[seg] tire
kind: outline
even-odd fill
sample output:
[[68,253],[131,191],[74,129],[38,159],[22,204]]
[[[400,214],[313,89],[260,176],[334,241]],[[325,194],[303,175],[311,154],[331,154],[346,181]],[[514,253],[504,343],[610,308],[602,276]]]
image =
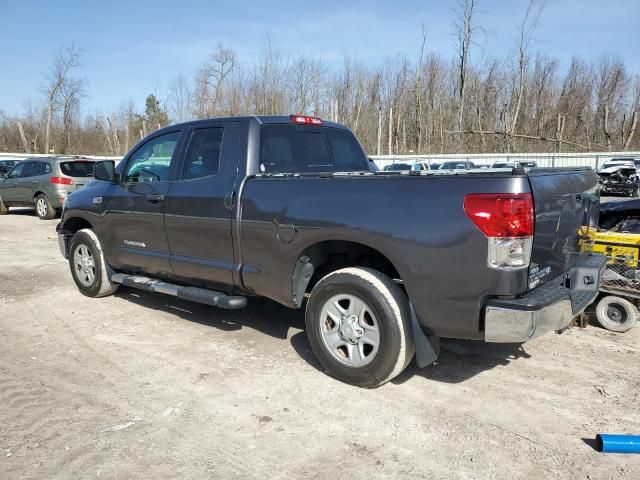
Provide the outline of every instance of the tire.
[[611,331],[623,333],[631,329],[636,324],[637,320],[638,312],[635,306],[629,301],[621,297],[609,295],[600,299],[596,306],[596,318],[599,324],[604,328]]
[[344,268],[327,275],[316,284],[311,293],[306,309],[306,331],[312,350],[327,372],[337,379],[355,386],[370,388],[379,386],[389,381],[401,373],[413,358],[415,349],[411,328],[409,301],[406,295],[388,276],[370,268]]
[[37,215],[42,220],[50,220],[55,218],[57,213],[46,196],[47,195],[41,194],[36,197],[35,202],[34,202]]
[[80,292],[86,296],[96,298],[104,297],[113,294],[117,290],[119,285],[110,281],[111,269],[106,263],[99,239],[91,229],[82,229],[73,236],[69,252],[69,264],[72,276]]
[[3,203],[1,197],[0,200],[0,215],[7,215],[9,212],[9,208]]

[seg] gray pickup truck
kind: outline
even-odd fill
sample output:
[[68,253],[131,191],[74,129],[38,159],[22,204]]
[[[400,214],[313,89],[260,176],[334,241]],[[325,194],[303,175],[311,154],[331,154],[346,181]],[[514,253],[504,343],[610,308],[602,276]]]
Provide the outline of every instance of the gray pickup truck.
[[243,308],[251,296],[267,297],[294,309],[306,306],[306,331],[313,351],[328,372],[342,381],[365,387],[379,386],[398,375],[415,356],[420,367],[438,358],[440,336],[493,342],[523,342],[547,332],[564,330],[595,299],[605,258],[581,252],[580,244],[596,221],[599,199],[597,176],[589,169],[524,169],[394,172],[374,172],[358,140],[346,126],[307,116],[253,116],[196,121],[163,128],[143,140],[119,163],[97,162],[93,182],[68,197],[58,230],[61,253],[68,259],[73,279],[82,293],[95,298],[112,294],[120,284],[229,309]]

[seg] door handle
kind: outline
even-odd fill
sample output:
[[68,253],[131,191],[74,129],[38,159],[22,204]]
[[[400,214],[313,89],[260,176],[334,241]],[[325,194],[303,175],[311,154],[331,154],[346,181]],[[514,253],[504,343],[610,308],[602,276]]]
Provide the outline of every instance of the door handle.
[[150,195],[146,195],[146,200],[152,203],[157,203],[164,202],[165,199],[165,195],[159,194],[148,194]]
[[38,184],[40,182],[36,180],[35,180],[31,182],[34,184]]

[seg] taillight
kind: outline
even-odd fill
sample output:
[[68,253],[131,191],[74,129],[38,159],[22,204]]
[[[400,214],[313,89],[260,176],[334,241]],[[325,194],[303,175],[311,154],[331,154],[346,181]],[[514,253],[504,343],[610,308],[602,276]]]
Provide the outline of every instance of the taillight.
[[55,184],[68,185],[72,185],[75,183],[74,182],[71,178],[63,177],[52,176],[50,179],[51,183]]
[[297,124],[306,125],[310,125],[323,126],[323,120],[319,118],[315,117],[307,116],[295,115],[291,115],[290,118],[292,123]]
[[511,194],[505,193],[481,193],[466,195],[464,202],[464,211],[474,223],[488,238],[488,265],[492,268],[511,270],[528,267],[530,262],[535,222],[533,199],[530,193]]

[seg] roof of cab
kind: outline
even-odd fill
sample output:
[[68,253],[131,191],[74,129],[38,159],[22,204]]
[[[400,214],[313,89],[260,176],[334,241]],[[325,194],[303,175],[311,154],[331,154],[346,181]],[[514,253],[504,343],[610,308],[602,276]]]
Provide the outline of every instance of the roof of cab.
[[[274,115],[270,116],[264,115],[254,115],[252,116],[241,116],[219,117],[215,117],[207,119],[189,121],[178,124],[171,125],[164,128],[169,128],[179,126],[183,126],[190,125],[188,126],[204,124],[212,120],[255,121],[261,124],[292,124],[291,119],[289,115]],[[323,126],[335,128],[348,129],[346,125],[340,123],[329,121],[322,119],[323,123]]]

